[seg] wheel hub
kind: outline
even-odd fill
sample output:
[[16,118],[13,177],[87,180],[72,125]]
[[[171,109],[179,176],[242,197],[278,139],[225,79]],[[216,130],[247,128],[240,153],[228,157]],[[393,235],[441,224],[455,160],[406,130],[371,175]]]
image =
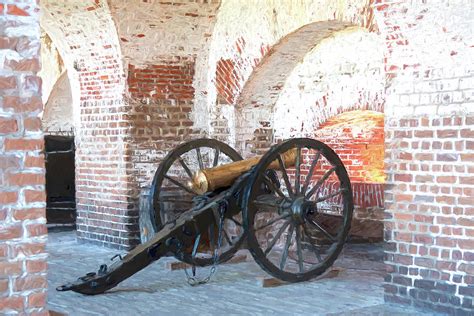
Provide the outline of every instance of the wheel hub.
[[317,207],[315,202],[306,200],[303,195],[302,197],[297,197],[292,203],[290,208],[292,217],[295,221],[297,223],[301,224],[305,222],[305,219],[308,214],[312,214],[316,212],[317,211]]

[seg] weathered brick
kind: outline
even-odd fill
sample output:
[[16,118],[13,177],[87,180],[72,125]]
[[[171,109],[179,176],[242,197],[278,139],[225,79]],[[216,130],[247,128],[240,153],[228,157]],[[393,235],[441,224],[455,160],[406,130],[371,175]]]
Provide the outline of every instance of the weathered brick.
[[[6,77],[0,76],[0,89],[5,89],[5,90],[10,89],[14,89],[18,86],[17,85],[16,77],[12,76]],[[0,39],[0,45],[2,45],[2,39]],[[7,46],[8,44],[6,43],[3,45]]]
[[44,143],[43,139],[27,139],[23,138],[17,139],[12,138],[11,140],[10,138],[5,140],[4,146],[6,151],[27,151],[42,150],[44,145]]
[[14,191],[12,192],[0,192],[0,205],[4,205],[9,204],[16,203],[18,199],[18,192]]
[[14,286],[15,291],[22,291],[38,289],[43,289],[47,287],[47,283],[46,276],[44,275],[40,275],[36,274],[34,275],[29,275],[25,277],[22,277],[15,279]]
[[33,173],[13,173],[15,174],[10,174],[7,181],[10,185],[15,186],[19,186],[38,185],[43,185],[45,181],[44,175],[43,174]]
[[24,298],[18,295],[14,295],[4,298],[3,297],[0,301],[0,311],[7,310],[21,311],[24,310]]
[[18,130],[18,125],[16,119],[6,119],[0,118],[0,134],[7,134],[16,133]]
[[31,219],[35,219],[44,218],[45,216],[45,209],[43,208],[27,208],[25,209],[15,209],[13,213],[13,215],[14,219],[22,221],[24,220]]
[[2,228],[2,230],[0,230],[0,239],[1,239],[5,240],[18,238],[22,237],[23,231],[23,230],[21,226],[17,224],[18,225],[10,226],[5,227],[7,228]]

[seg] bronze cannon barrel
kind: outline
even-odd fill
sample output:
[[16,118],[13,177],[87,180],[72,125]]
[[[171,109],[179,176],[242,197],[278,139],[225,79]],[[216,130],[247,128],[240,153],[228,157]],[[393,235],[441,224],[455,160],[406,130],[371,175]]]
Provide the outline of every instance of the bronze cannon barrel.
[[[262,156],[257,156],[251,158],[211,168],[200,170],[195,173],[192,180],[189,184],[190,188],[200,195],[220,188],[231,186],[238,177],[249,170],[259,162]],[[282,160],[284,163],[286,169],[295,165],[296,155],[296,149],[292,149],[282,154]],[[268,169],[279,169],[280,167],[278,160],[274,160],[269,166]]]

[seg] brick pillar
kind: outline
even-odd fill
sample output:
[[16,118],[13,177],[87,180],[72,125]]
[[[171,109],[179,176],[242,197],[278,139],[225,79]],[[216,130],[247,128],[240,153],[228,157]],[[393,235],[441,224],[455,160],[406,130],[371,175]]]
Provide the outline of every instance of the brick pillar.
[[41,79],[36,75],[39,70],[39,47],[40,43],[38,6],[37,1],[24,1],[20,3],[16,1],[0,0],[0,60],[4,64],[0,64],[0,314],[47,315],[46,306],[46,291],[47,287],[46,272],[46,257],[45,246],[46,240],[45,211],[44,160],[42,153],[43,145],[43,135],[40,128],[40,114],[42,110],[41,91]]
[[[129,249],[139,244],[138,211],[137,207],[138,199],[138,193],[132,167],[130,153],[131,139],[130,132],[133,125],[129,117],[130,107],[119,97],[114,89],[114,84],[119,85],[121,78],[117,75],[104,79],[104,68],[93,72],[89,69],[85,69],[80,72],[81,90],[80,115],[81,126],[76,135],[76,188],[77,210],[77,232],[79,240],[119,249]],[[110,83],[104,87],[103,80]]]
[[468,2],[446,1],[442,3],[415,1],[408,2],[390,1],[376,6],[377,17],[388,48],[386,63],[389,81],[387,92],[385,135],[385,165],[387,176],[385,195],[386,217],[385,228],[387,275],[385,281],[385,300],[432,308],[437,311],[454,315],[472,315],[474,308],[474,112],[473,104],[474,68],[472,63],[473,47],[472,29],[466,28],[474,23],[472,12]]

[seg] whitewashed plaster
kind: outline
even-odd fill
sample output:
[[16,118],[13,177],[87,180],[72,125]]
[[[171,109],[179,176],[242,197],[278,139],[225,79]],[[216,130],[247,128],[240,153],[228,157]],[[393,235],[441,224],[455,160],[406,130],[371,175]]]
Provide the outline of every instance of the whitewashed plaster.
[[275,137],[281,139],[298,136],[312,136],[319,125],[335,115],[351,110],[362,109],[383,112],[385,81],[385,74],[383,61],[384,53],[384,44],[381,38],[376,34],[359,27],[354,27],[334,34],[317,45],[292,72],[287,79],[274,108],[274,118],[272,126],[275,130]]
[[42,121],[43,130],[45,133],[66,132],[72,131],[74,127],[74,122],[71,89],[68,76],[66,72],[63,72],[53,87],[48,101],[45,105]]

